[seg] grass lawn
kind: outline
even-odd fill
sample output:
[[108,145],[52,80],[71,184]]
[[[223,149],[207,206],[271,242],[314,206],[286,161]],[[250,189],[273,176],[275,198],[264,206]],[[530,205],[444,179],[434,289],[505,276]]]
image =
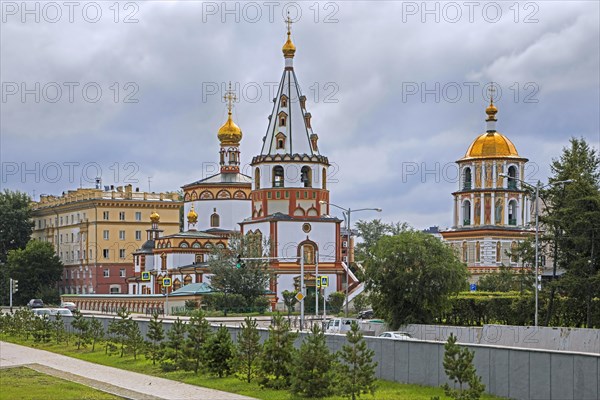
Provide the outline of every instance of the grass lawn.
[[22,400],[49,399],[74,400],[103,400],[122,399],[122,398],[76,383],[65,380],[41,373],[25,367],[17,367],[0,369],[0,400],[9,400],[18,399]]
[[[105,355],[103,346],[96,344],[96,352],[91,352],[91,348],[78,350],[72,345],[67,346],[63,344],[59,345],[54,343],[40,344],[35,344],[31,341],[27,341],[4,335],[0,335],[0,340],[42,349],[84,360],[104,365],[174,380],[186,383],[240,394],[264,400],[295,400],[299,398],[286,391],[260,388],[256,383],[247,383],[233,376],[222,378],[200,373],[196,375],[192,372],[178,371],[165,373],[161,371],[158,365],[154,366],[141,355],[136,361],[130,356],[109,356]],[[362,395],[362,399],[385,400],[430,400],[432,396],[439,396],[441,400],[447,398],[442,389],[434,387],[428,387],[378,380],[375,395]],[[501,398],[485,394],[482,398],[488,400]],[[341,400],[345,398],[335,396],[326,398],[330,400]]]

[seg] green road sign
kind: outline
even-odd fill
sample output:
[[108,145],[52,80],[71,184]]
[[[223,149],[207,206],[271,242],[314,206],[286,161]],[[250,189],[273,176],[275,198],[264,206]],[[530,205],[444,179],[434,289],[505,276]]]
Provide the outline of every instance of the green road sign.
[[142,272],[142,281],[149,281],[151,279],[150,276],[150,272],[144,271],[146,272]]

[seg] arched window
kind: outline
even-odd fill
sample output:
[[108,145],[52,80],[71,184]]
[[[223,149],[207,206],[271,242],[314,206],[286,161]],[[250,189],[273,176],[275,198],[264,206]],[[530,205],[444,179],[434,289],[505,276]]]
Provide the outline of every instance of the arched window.
[[462,243],[462,261],[466,263],[468,262],[468,248],[467,243],[466,241]]
[[312,187],[312,170],[311,168],[307,166],[303,166],[301,169],[301,182],[303,183],[304,187]]
[[463,204],[463,225],[468,227],[471,223],[470,219],[471,211],[471,204],[469,200],[466,200]]
[[517,224],[517,204],[516,200],[511,200],[510,202],[509,200],[508,211],[508,221],[509,225],[516,226]]
[[471,168],[468,167],[464,169],[463,189],[464,190],[470,190],[472,187],[472,179]]
[[173,290],[177,290],[177,289],[181,288],[181,282],[179,278],[176,278],[173,282]]
[[[303,248],[304,251],[304,265],[314,265],[315,261],[316,243],[309,241],[303,241],[298,247],[297,253],[299,257]],[[300,263],[300,260],[297,261]]]
[[275,166],[273,169],[273,187],[284,187],[284,170],[282,166]]
[[327,173],[326,168],[323,168],[322,171],[322,188],[325,189],[327,188]]
[[501,242],[499,241],[497,242],[496,243],[496,262],[499,263],[501,262],[502,253],[501,252]]
[[517,177],[517,170],[515,166],[510,166],[508,169],[507,188],[510,189],[516,190],[517,188],[517,182],[515,178]]
[[260,189],[260,168],[257,167],[255,170],[255,187],[256,189]]
[[219,227],[220,225],[220,217],[217,213],[213,213],[210,218],[210,223],[211,227]]
[[475,260],[476,262],[480,262],[481,260],[481,251],[480,242],[478,241],[476,242],[475,255]]
[[187,285],[192,283],[192,278],[189,274],[184,277],[184,284]]

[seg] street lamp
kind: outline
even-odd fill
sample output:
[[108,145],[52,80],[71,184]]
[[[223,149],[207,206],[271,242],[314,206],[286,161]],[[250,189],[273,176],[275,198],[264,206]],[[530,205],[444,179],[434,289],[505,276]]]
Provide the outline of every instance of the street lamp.
[[538,180],[535,186],[532,185],[518,178],[510,176],[506,174],[499,174],[499,176],[509,179],[514,179],[531,188],[535,188],[535,264],[535,305],[534,326],[538,327],[538,319],[539,299],[538,295],[539,289],[539,239],[539,190],[545,188],[560,184],[570,183],[574,180],[564,180],[551,183],[544,185]]
[[350,221],[352,212],[371,211],[382,212],[382,208],[364,208],[352,210],[351,208],[346,209],[338,205],[321,200],[319,204],[333,206],[343,211],[344,216],[346,221],[347,236],[348,238],[347,242],[346,263],[346,282],[345,293],[346,297],[345,310],[345,317],[348,317],[348,306],[349,278],[350,258],[349,260],[350,250],[351,226]]

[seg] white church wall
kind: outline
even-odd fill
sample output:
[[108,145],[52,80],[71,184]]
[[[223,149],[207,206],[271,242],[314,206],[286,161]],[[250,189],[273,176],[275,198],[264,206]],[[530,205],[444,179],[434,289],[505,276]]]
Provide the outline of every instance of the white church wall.
[[[240,230],[238,223],[249,216],[250,200],[245,200],[233,199],[231,200],[199,200],[185,203],[184,208],[184,215],[186,218],[193,202],[195,211],[198,215],[198,222],[196,225],[196,230],[201,231],[211,229],[211,215],[216,211],[220,218],[220,223],[217,228],[229,230]],[[184,231],[188,231],[187,220],[184,225]]]
[[309,222],[311,225],[311,231],[307,234],[301,229],[305,222],[301,221],[280,221],[278,224],[278,256],[283,257],[293,257],[297,256],[297,246],[302,242],[308,239],[316,243],[319,251],[319,262],[332,262],[335,260],[336,238],[336,224],[324,222]]

